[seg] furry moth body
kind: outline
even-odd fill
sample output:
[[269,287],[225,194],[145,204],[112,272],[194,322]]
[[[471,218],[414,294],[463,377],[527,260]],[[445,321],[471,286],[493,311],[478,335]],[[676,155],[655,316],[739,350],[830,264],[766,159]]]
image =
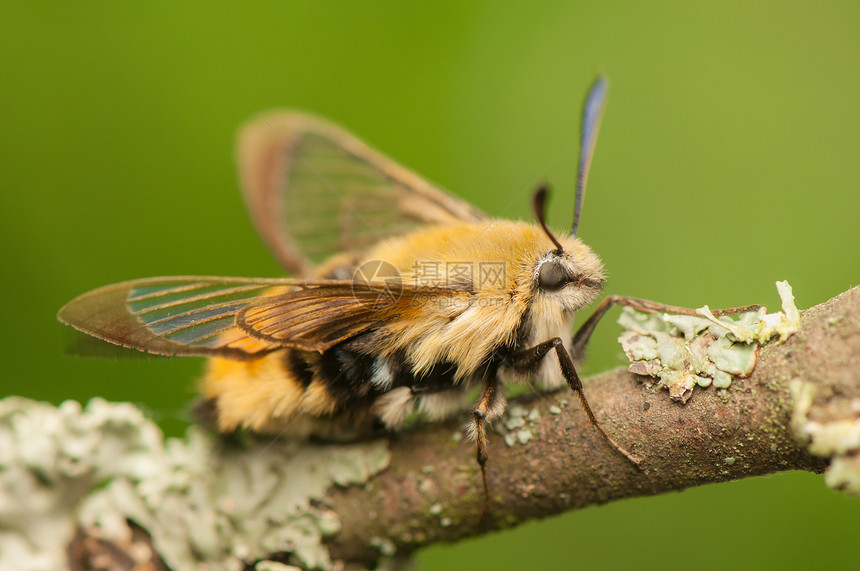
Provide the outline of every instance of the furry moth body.
[[[579,275],[581,286],[543,293],[535,287],[534,270],[546,253],[545,236],[540,227],[519,222],[495,221],[428,228],[381,244],[370,251],[358,265],[384,259],[408,284],[417,279],[412,270],[416,258],[426,265],[443,268],[439,280],[450,285],[416,292],[404,291],[400,300],[382,302],[374,326],[322,351],[283,347],[253,360],[211,359],[201,389],[205,398],[214,400],[219,429],[228,432],[242,427],[257,432],[334,436],[379,421],[387,428],[398,429],[413,410],[434,421],[468,409],[469,389],[481,387],[497,376],[537,375],[541,388],[554,389],[564,385],[556,356],[548,355],[540,365],[523,372],[515,371],[514,358],[517,351],[554,337],[565,339],[570,350],[573,312],[597,297],[603,278],[600,260],[578,239],[567,239],[565,253],[558,261]],[[507,269],[503,279],[459,284],[451,263],[472,257],[487,266]],[[504,401],[500,394],[486,415],[490,421],[504,411]],[[449,244],[441,251],[439,244]]]
[[[484,425],[505,411],[502,379],[535,378],[544,390],[567,385],[577,394],[594,428],[617,450],[634,463],[638,461],[605,433],[590,409],[570,355],[580,354],[598,321],[613,304],[622,303],[643,310],[693,314],[689,310],[621,296],[608,296],[572,338],[573,315],[597,298],[604,281],[601,261],[576,235],[588,171],[605,99],[606,81],[599,77],[589,90],[584,107],[573,227],[568,235],[551,233],[544,220],[545,187],[533,197],[538,224],[493,219],[394,163],[335,125],[302,113],[283,112],[262,116],[242,130],[237,151],[242,190],[255,227],[292,278],[268,279],[193,276],[151,278],[110,285],[81,295],[59,310],[60,321],[108,342],[158,354],[210,357],[200,388],[220,432],[242,429],[284,435],[350,438],[378,425],[397,430],[412,411],[434,420],[469,410],[486,492],[487,438]],[[467,401],[471,389],[481,391],[477,404]],[[750,308],[713,312],[718,315]]]

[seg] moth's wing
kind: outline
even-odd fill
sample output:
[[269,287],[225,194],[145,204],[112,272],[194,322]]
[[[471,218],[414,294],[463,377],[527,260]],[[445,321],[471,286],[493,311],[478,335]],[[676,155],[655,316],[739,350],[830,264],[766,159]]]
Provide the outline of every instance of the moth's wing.
[[336,253],[361,251],[386,238],[407,232],[423,224],[443,225],[459,222],[478,222],[488,217],[467,203],[454,197],[382,155],[339,127],[313,116],[297,112],[275,112],[258,118],[244,127],[240,134],[238,148],[240,181],[251,217],[259,232],[282,265],[289,271],[300,276],[310,276],[313,267]]
[[341,342],[374,329],[393,320],[414,315],[424,303],[431,303],[441,298],[466,298],[472,295],[468,290],[451,287],[417,286],[396,281],[382,282],[352,282],[332,280],[306,283],[300,289],[288,292],[280,296],[266,298],[241,310],[237,318],[240,326],[251,334],[263,340],[307,351],[323,351]]
[[106,286],[86,293],[74,299],[58,312],[59,320],[94,337],[119,345],[161,355],[216,356],[242,359],[262,354],[281,345],[254,337],[236,325],[236,314],[248,305],[295,288],[295,280],[275,279],[250,279],[219,277],[184,276],[142,279]]
[[81,295],[62,308],[57,316],[61,321],[89,335],[118,345],[156,354],[174,356],[214,356],[237,359],[252,358],[278,348],[289,347],[310,351],[324,351],[337,343],[356,336],[416,309],[423,300],[445,297],[471,295],[465,290],[443,287],[424,287],[393,282],[314,281],[283,279],[251,279],[220,277],[184,276],[142,279],[106,286]]

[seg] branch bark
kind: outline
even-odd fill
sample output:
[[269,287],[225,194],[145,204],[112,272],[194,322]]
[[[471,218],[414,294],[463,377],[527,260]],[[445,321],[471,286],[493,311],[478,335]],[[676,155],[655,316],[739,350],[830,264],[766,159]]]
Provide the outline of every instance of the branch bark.
[[[0,554],[27,543],[48,550],[39,518],[52,522],[54,537],[66,537],[60,556],[72,567],[100,557],[140,554],[141,531],[131,524],[123,544],[109,528],[128,518],[151,534],[153,547],[147,560],[181,566],[191,560],[225,568],[270,557],[311,567],[328,568],[337,560],[367,566],[392,555],[403,556],[431,543],[452,541],[588,505],[785,470],[823,471],[831,462],[842,471],[829,478],[831,485],[860,488],[860,381],[860,288],[855,288],[802,313],[801,330],[784,343],[764,346],[755,373],[726,389],[697,389],[685,406],[670,400],[668,394],[621,368],[584,379],[585,391],[596,415],[612,438],[644,460],[639,471],[607,444],[588,423],[575,395],[566,391],[514,399],[491,437],[488,471],[492,501],[486,512],[474,444],[463,437],[462,423],[428,425],[404,432],[390,441],[341,446],[296,446],[265,441],[240,450],[193,431],[184,443],[164,442],[155,428],[144,420],[98,403],[102,420],[68,420],[96,413],[64,405],[54,410],[67,428],[54,430],[55,447],[43,446],[39,457],[25,440],[37,424],[18,401],[0,401],[0,440],[8,443],[0,467],[0,522],[8,531],[0,534]],[[166,547],[172,531],[163,522],[172,517],[188,525],[188,548]],[[244,538],[226,549],[223,537],[250,530],[254,545]],[[165,512],[183,496],[194,507]],[[56,523],[60,511],[68,514],[68,525]],[[27,518],[3,517],[27,509]],[[48,485],[54,494],[36,502]],[[83,460],[82,448],[99,460]],[[14,527],[27,541],[8,535]],[[194,521],[186,512],[207,516]],[[296,498],[303,485],[307,496]],[[316,540],[320,551],[307,547]],[[278,551],[292,552],[293,560]]]

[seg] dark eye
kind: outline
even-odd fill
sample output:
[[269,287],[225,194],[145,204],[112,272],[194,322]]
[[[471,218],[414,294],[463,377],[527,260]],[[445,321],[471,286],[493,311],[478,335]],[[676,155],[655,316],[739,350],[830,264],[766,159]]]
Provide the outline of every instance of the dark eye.
[[558,262],[550,261],[546,261],[539,267],[538,284],[541,289],[548,291],[557,291],[572,280],[565,271],[563,267]]

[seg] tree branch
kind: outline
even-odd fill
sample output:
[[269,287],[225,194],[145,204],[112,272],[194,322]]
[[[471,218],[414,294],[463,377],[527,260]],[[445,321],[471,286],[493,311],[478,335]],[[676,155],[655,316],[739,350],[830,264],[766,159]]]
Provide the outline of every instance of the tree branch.
[[[20,420],[36,414],[20,399],[0,400],[0,440],[18,445],[7,447],[7,469],[0,471],[0,514],[10,511],[21,483],[39,481],[62,499],[38,512],[29,505],[26,521],[1,521],[25,539],[42,532],[37,522],[65,513],[69,523],[54,535],[72,541],[80,562],[94,555],[81,547],[92,536],[126,552],[119,537],[133,543],[133,531],[119,532],[110,525],[130,519],[150,533],[155,551],[174,567],[201,561],[226,568],[271,557],[310,567],[329,568],[338,560],[370,566],[386,556],[401,556],[435,542],[456,540],[588,505],[785,470],[823,471],[829,464],[828,484],[860,492],[860,381],[860,288],[855,288],[802,313],[801,330],[784,343],[764,346],[755,373],[725,389],[697,389],[685,406],[670,400],[667,393],[620,368],[584,380],[585,391],[598,418],[612,438],[644,460],[639,471],[610,447],[589,424],[574,394],[566,392],[515,399],[491,436],[488,472],[492,500],[488,512],[483,512],[483,493],[473,443],[466,440],[460,423],[419,427],[385,441],[344,446],[316,446],[264,441],[241,450],[193,430],[186,441],[161,442],[147,421],[102,413],[109,421],[75,421],[100,436],[91,447],[95,452],[110,444],[112,455],[78,453],[76,470],[68,471],[69,443],[88,429],[74,435],[36,433],[35,438],[63,443],[34,456]],[[174,523],[165,530],[165,506],[175,499]],[[66,419],[75,417],[68,404],[52,411]],[[0,553],[8,552],[9,531],[0,535]],[[129,464],[129,456],[152,466],[147,470]],[[92,405],[78,417],[96,414]],[[185,470],[185,480],[174,475]]]

